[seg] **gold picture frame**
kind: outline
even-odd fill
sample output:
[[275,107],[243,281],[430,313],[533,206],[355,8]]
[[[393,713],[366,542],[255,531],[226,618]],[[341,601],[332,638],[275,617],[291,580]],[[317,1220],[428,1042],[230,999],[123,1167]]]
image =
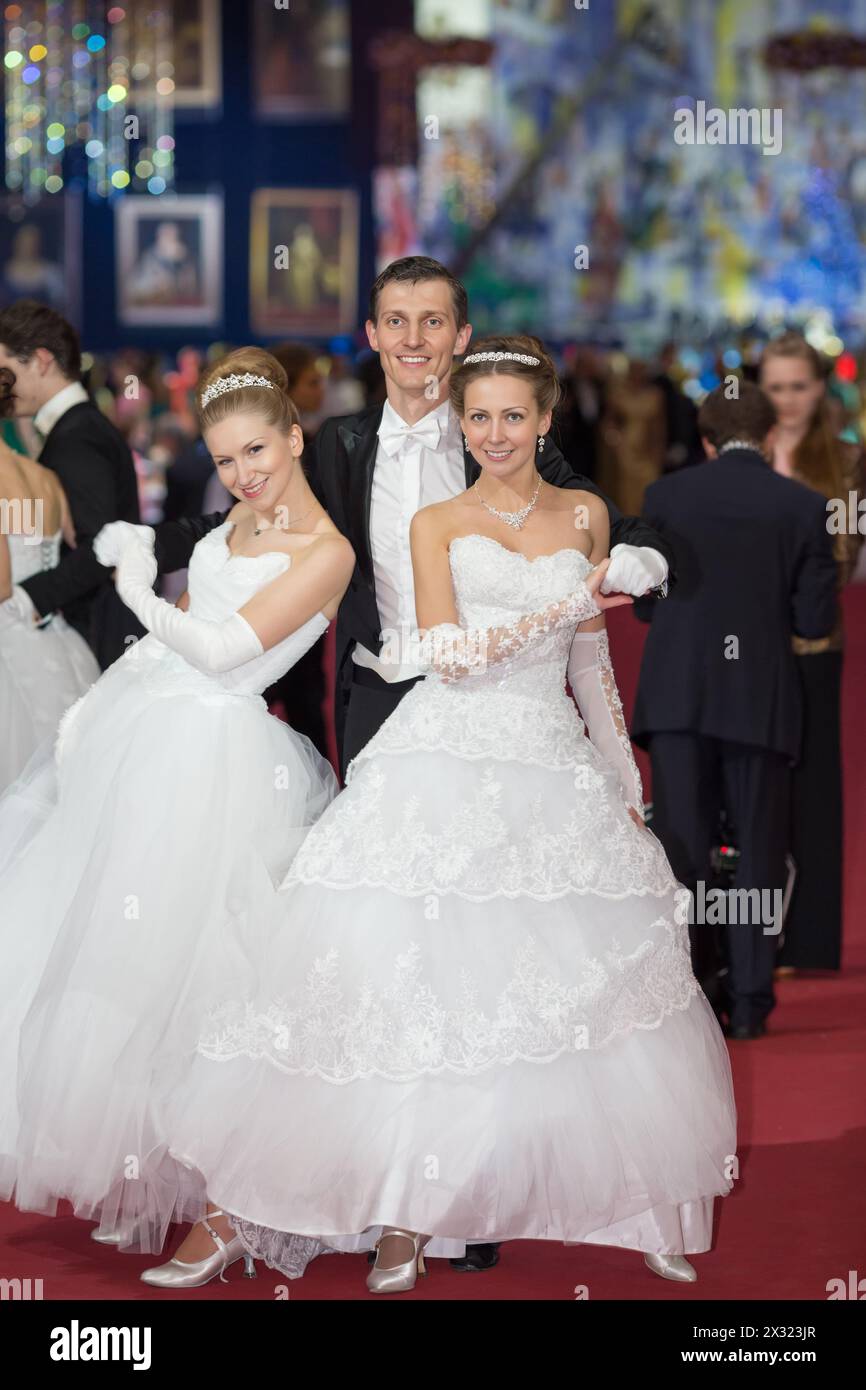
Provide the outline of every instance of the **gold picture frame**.
[[250,258],[250,318],[253,331],[262,336],[310,336],[322,338],[353,332],[357,326],[358,298],[358,193],[344,189],[295,189],[273,188],[256,190],[251,201]]

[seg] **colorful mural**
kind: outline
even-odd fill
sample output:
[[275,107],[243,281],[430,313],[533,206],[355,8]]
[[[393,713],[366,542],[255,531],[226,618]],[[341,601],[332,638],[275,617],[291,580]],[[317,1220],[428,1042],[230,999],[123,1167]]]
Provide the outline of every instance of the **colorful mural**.
[[[866,342],[866,104],[866,0],[655,0],[649,21],[635,28],[644,0],[614,0],[580,9],[570,0],[480,0],[471,9],[471,29],[495,43],[487,92],[476,68],[449,69],[439,136],[429,138],[429,118],[437,113],[437,67],[419,74],[419,178],[418,237],[423,250],[459,268],[471,290],[476,326],[533,327],[554,338],[591,337],[636,348],[673,336],[701,341],[738,327],[768,328],[785,321],[807,325],[820,346]],[[462,0],[418,0],[419,32],[437,38],[461,33]],[[678,112],[688,112],[695,143],[677,143]],[[741,109],[763,113],[765,122],[739,124],[727,113]]]

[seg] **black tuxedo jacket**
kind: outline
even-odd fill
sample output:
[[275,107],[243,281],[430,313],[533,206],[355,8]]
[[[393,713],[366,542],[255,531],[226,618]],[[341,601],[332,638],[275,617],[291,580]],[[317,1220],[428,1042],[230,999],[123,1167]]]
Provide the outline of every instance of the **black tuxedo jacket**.
[[676,552],[677,584],[662,606],[651,599],[635,605],[639,617],[651,617],[632,722],[632,738],[644,747],[655,732],[689,731],[799,756],[802,720],[800,687],[791,642],[792,631],[809,638],[823,637],[834,627],[837,605],[837,571],[826,523],[825,498],[801,483],[776,474],[757,451],[736,450],[658,480],[646,490],[643,515],[667,537]]
[[[335,724],[338,744],[341,748],[352,673],[351,651],[356,640],[377,655],[383,646],[375,591],[370,536],[370,514],[372,485],[383,406],[377,405],[349,415],[325,420],[312,447],[304,454],[304,463],[312,489],[340,531],[352,542],[356,557],[356,568],[337,615]],[[156,557],[161,573],[186,566],[196,541],[225,520],[226,512],[157,526]],[[665,555],[673,573],[673,552],[669,544],[641,519],[623,517],[614,504],[605,498],[611,518],[611,545],[622,543],[653,547]],[[551,485],[579,488],[603,495],[590,480],[574,473],[549,435],[536,466]],[[467,450],[465,454],[466,487],[472,485],[481,470]]]
[[121,434],[91,400],[74,405],[62,415],[46,437],[39,461],[57,474],[67,495],[78,544],[73,550],[64,543],[57,567],[26,580],[22,585],[43,617],[57,610],[87,640],[103,670],[125,651],[124,637],[145,635],[143,627],[118,597],[109,572],[95,559],[90,542],[104,525],[118,519],[137,524],[140,520],[136,474],[132,455]]

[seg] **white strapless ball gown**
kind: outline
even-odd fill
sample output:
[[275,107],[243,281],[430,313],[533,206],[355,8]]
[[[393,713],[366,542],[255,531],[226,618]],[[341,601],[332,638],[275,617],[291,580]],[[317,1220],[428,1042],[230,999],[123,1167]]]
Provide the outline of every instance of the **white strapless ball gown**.
[[[45,739],[55,733],[61,716],[100,676],[99,664],[82,636],[68,624],[60,613],[55,613],[44,626],[36,627],[32,622],[0,618],[0,793],[10,786]],[[32,545],[29,538],[18,535],[7,536],[13,584],[18,584],[45,570],[55,568],[59,560],[62,536],[61,531]]]
[[[258,935],[270,920],[265,908],[309,827],[337,792],[337,778],[309,741],[269,714],[260,693],[295,662],[329,625],[320,613],[275,648],[223,676],[204,675],[149,634],[112,665],[61,722],[56,762],[49,747],[0,803],[0,1198],[12,1195],[22,1209],[52,1212],[59,1198],[69,1198],[78,1214],[130,1229],[137,1247],[159,1252],[169,1220],[201,1215],[203,1191],[170,1157],[160,1117],[164,1099],[195,1049],[203,1007],[252,982],[248,952],[265,950]],[[290,557],[275,552],[252,558],[229,555],[225,522],[196,545],[189,572],[190,613],[222,621],[290,565]]]
[[[350,766],[346,788],[316,823],[293,862],[260,940],[259,985],[212,1011],[187,1080],[174,1095],[171,1131],[178,1156],[204,1174],[211,1198],[239,1219],[251,1247],[289,1275],[300,1274],[318,1239],[340,1250],[368,1246],[386,1223],[434,1235],[429,1254],[456,1254],[466,1241],[550,1239],[683,1254],[710,1248],[714,1197],[729,1192],[737,1129],[729,1059],[720,1027],[693,974],[680,889],[657,837],[630,819],[615,774],[589,741],[564,684],[572,631],[565,627],[518,656],[455,684],[431,675],[416,685]],[[504,625],[566,597],[590,569],[575,548],[529,561],[486,536],[455,539],[449,553],[462,626]]]

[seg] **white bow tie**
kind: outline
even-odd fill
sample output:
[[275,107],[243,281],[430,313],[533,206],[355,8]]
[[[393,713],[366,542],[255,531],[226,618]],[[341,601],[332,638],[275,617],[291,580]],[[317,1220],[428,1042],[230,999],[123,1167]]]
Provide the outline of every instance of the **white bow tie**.
[[406,445],[436,448],[441,437],[442,429],[440,420],[429,414],[413,425],[390,426],[386,424],[380,427],[379,440],[387,456],[393,457]]

